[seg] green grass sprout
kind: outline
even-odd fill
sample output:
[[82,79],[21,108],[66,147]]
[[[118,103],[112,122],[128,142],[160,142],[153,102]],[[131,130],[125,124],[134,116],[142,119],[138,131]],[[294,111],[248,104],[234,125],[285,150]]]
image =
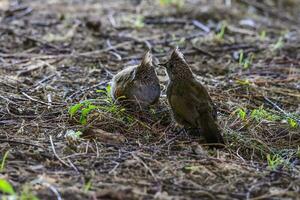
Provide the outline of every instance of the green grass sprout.
[[7,157],[8,157],[9,151],[6,151],[1,161],[0,172],[4,172],[2,171],[4,170]]
[[16,194],[14,189],[13,188],[13,187],[8,181],[4,179],[0,179],[0,192],[5,193],[10,195],[14,195]]

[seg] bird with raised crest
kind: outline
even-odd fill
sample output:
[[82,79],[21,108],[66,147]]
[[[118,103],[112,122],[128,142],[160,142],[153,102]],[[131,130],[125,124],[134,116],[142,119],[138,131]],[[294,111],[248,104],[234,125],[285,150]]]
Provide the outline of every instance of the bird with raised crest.
[[224,144],[224,142],[219,125],[217,123],[217,112],[215,107],[209,94],[204,86],[200,82],[196,80],[192,72],[183,55],[177,47],[172,53],[170,59],[166,63],[162,64],[166,69],[169,78],[169,82],[167,88],[167,98],[170,106],[172,110],[173,116],[175,120],[178,124],[182,125],[186,128],[196,129],[200,134],[202,133],[207,143],[218,143]]
[[136,105],[137,104],[143,108],[156,103],[159,99],[160,95],[160,87],[159,80],[156,74],[154,67],[152,63],[152,55],[150,51],[147,51],[142,58],[142,62],[138,65],[130,66],[122,70],[113,77],[111,84],[111,94],[113,99],[123,101],[129,102]]

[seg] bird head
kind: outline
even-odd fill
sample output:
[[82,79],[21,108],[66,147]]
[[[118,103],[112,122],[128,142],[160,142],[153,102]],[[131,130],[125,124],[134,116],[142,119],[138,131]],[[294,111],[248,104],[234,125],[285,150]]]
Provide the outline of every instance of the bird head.
[[135,75],[135,79],[144,80],[151,80],[155,75],[156,77],[155,71],[153,67],[152,60],[152,55],[149,49],[143,56],[141,62],[136,69]]
[[191,77],[192,75],[192,73],[183,55],[178,48],[177,46],[173,51],[170,57],[170,59],[166,62],[159,65],[161,65],[166,68],[167,73],[170,79],[171,80],[185,78]]

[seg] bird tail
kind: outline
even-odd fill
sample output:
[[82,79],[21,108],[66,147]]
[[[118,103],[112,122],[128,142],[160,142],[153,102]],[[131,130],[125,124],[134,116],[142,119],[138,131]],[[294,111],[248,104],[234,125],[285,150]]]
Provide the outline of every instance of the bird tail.
[[217,143],[224,144],[224,140],[221,134],[221,131],[218,125],[212,115],[208,113],[201,113],[200,119],[198,120],[198,124],[199,124],[203,131],[203,135],[207,142],[208,143]]

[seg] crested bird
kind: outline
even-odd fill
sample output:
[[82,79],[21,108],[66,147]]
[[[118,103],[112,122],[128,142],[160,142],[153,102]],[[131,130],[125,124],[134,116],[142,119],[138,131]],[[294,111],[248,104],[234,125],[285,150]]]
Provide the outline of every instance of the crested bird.
[[159,80],[156,74],[154,67],[152,63],[152,55],[150,51],[147,51],[144,55],[139,65],[130,66],[122,70],[118,73],[112,78],[111,87],[111,95],[114,100],[126,100],[131,102],[131,103],[140,105],[142,107],[146,107],[150,105],[154,104],[159,100],[160,94],[160,87]]
[[169,79],[167,90],[167,98],[172,111],[173,117],[177,123],[184,126],[184,128],[190,128],[198,130],[199,133],[202,133],[207,143],[224,143],[220,128],[217,122],[217,112],[215,107],[209,94],[204,86],[198,81],[197,81],[183,55],[177,47],[172,53],[170,58],[167,62],[162,64],[166,69]]

